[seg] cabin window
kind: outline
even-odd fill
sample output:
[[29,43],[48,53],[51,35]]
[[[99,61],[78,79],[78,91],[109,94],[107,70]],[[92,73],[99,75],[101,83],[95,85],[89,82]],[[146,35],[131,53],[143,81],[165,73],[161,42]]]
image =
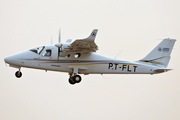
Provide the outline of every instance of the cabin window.
[[78,58],[82,55],[80,53],[76,53],[74,56],[76,58]]
[[51,52],[53,52],[49,49],[45,50],[43,54],[42,55],[42,56],[49,57],[51,56]]
[[42,47],[38,47],[36,48],[30,49],[30,51],[38,54],[42,54],[41,53],[43,50],[45,46],[40,46]]

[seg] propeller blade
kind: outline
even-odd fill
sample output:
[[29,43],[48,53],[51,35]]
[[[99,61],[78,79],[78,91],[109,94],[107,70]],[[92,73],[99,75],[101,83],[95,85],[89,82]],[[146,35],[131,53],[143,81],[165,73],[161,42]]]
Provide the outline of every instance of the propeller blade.
[[60,49],[61,48],[58,48],[58,54],[57,58],[59,61]]
[[61,43],[61,29],[59,29],[59,41],[57,42]]
[[59,58],[57,58],[59,61],[60,51],[62,50],[60,50],[62,46],[61,39],[61,29],[59,29],[59,39],[57,44],[54,45],[57,47],[58,47],[58,56],[57,57]]
[[53,45],[53,39],[51,35],[51,45]]

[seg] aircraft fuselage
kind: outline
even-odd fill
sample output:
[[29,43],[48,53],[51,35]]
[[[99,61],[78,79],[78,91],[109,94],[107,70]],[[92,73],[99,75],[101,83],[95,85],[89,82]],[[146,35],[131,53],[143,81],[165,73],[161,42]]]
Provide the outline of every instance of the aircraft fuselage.
[[[24,67],[38,69],[54,71],[65,72],[71,73],[73,68],[77,67],[79,69],[78,73],[81,74],[154,74],[157,67],[142,63],[143,62],[132,62],[104,56],[101,55],[96,53],[81,53],[81,55],[79,58],[75,58],[73,54],[71,54],[68,58],[67,56],[63,57],[58,57],[57,54],[58,48],[52,45],[48,46],[45,46],[44,50],[40,53],[42,54],[37,54],[29,50],[10,56],[6,58],[4,60],[12,66],[19,67]],[[52,51],[51,56],[42,56],[43,52],[47,50],[47,49]]]
[[142,59],[133,62],[104,56],[96,53],[98,47],[94,41],[98,30],[94,29],[88,37],[84,39],[76,39],[74,42],[70,42],[73,40],[69,39],[64,43],[61,42],[59,33],[59,42],[54,45],[43,46],[28,50],[5,58],[5,62],[11,66],[20,69],[15,74],[16,77],[19,78],[23,75],[20,70],[21,67],[39,69],[47,71],[54,71],[65,72],[69,74],[69,84],[73,84],[81,82],[81,76],[77,74],[86,74],[84,75],[93,74],[153,74],[165,72],[171,70],[171,69],[166,68],[170,60],[170,55],[172,51],[174,44],[176,40],[167,38],[162,41],[147,55]]

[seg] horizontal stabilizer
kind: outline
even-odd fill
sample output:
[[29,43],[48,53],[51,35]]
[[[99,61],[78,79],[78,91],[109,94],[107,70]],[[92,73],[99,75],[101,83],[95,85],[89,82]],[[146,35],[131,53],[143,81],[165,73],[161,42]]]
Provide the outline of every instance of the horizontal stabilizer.
[[155,72],[159,73],[166,72],[171,70],[173,69],[162,68],[158,68],[160,69],[156,69]]

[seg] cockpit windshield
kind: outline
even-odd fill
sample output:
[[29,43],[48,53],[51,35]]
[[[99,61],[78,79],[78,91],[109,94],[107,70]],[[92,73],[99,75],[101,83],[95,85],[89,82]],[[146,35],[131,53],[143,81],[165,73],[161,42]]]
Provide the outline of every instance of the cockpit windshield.
[[40,46],[42,47],[39,47],[31,49],[29,50],[31,51],[38,54],[42,54],[41,53],[43,50],[45,46]]

